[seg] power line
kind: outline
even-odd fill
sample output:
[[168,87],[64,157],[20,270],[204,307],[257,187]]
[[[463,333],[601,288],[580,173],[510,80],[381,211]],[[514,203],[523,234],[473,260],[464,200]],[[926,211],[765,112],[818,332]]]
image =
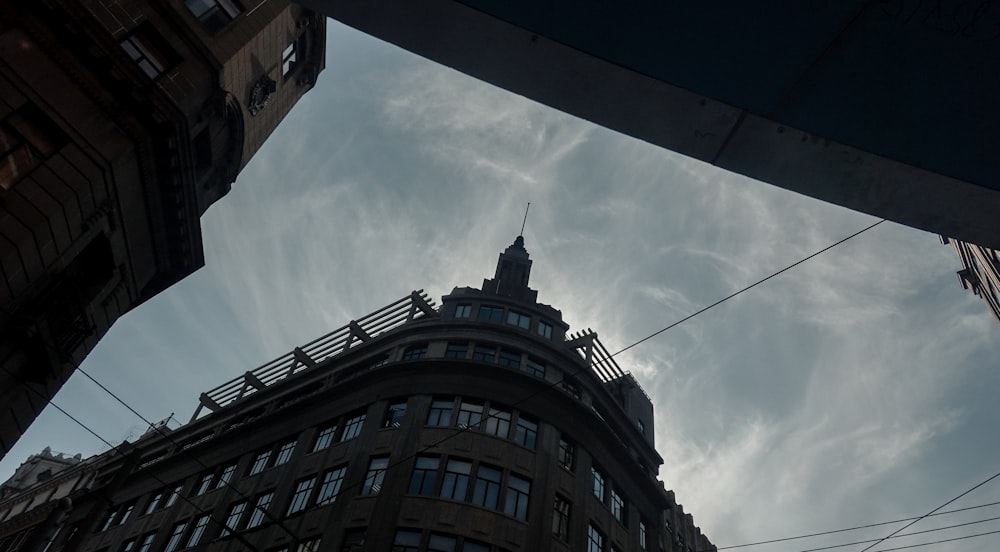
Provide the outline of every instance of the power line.
[[881,549],[875,552],[887,552],[926,546],[974,538],[1000,533],[1000,530],[958,537],[936,541],[915,544],[891,548]]
[[[920,516],[857,526],[814,533],[789,537],[780,538],[754,542],[720,547],[715,548],[720,551],[724,550],[762,545],[827,535],[899,523],[909,521],[918,520]],[[980,505],[934,513],[930,516],[939,516],[993,506],[1000,505],[1000,501]]]
[[[984,523],[1000,519],[1000,517],[992,517],[992,518],[957,524],[931,529],[906,533],[897,534],[886,538],[899,538],[929,533],[951,529]],[[867,539],[864,540],[801,550],[800,552],[815,552],[874,542],[878,543],[886,539]]]
[[887,221],[882,219],[813,253],[739,290],[734,292],[719,300],[635,342],[610,355],[612,358],[687,321],[735,297],[783,273],[853,238]]

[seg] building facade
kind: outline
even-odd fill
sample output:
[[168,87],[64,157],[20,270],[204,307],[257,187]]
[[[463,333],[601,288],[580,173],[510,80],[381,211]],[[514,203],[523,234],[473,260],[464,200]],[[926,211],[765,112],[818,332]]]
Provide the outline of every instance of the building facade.
[[237,0],[12,0],[0,3],[0,455],[4,455],[116,319],[204,264],[199,218],[212,203],[227,193],[233,180],[296,101],[312,87],[325,62],[325,18],[286,0],[270,0],[244,4]]
[[969,290],[982,299],[988,306],[996,322],[1000,325],[1000,251],[973,244],[952,238],[941,236],[942,243],[952,245],[960,257],[963,268],[957,272],[960,283],[964,289]]
[[184,549],[282,551],[488,551],[687,552],[716,550],[656,475],[663,460],[655,450],[653,406],[634,378],[615,363],[592,331],[572,333],[557,309],[537,302],[537,292],[528,287],[531,261],[520,237],[501,254],[495,274],[479,288],[455,288],[438,307],[419,291],[201,395],[197,411],[187,424],[172,430],[157,428],[102,464],[90,499],[78,502],[49,550],[171,552]]

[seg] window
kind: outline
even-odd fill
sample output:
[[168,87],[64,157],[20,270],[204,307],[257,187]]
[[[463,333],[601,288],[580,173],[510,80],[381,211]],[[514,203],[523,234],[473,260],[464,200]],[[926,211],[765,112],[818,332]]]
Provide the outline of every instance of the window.
[[480,465],[476,477],[475,484],[473,490],[472,503],[493,509],[497,509],[499,502],[500,485],[502,474],[501,470],[483,465]]
[[645,435],[645,427],[644,423],[640,420],[636,420],[636,426],[638,430],[641,434]]
[[648,550],[646,525],[643,521],[639,521],[639,542],[640,550],[644,551]]
[[387,408],[384,426],[386,428],[399,428],[406,411],[407,402],[405,402],[390,403]]
[[520,520],[526,521],[528,501],[530,493],[530,482],[518,476],[511,474],[508,479],[508,483],[504,506],[504,512],[508,515]]
[[531,357],[528,357],[523,368],[524,371],[533,376],[544,379],[545,375],[545,364],[538,360]]
[[137,551],[138,552],[149,552],[149,551],[157,533],[153,532],[147,534],[142,537],[142,541]]
[[439,463],[439,458],[426,456],[417,456],[409,487],[407,492],[410,494],[429,495],[433,495]]
[[135,503],[133,502],[125,507],[121,515],[119,520],[117,522],[118,525],[122,525],[126,523],[135,507]]
[[490,552],[490,546],[484,543],[467,540],[466,539],[460,552]]
[[312,539],[300,542],[296,549],[296,552],[319,552],[320,550],[321,539],[317,538]]
[[267,511],[272,501],[274,495],[273,491],[258,496],[254,508],[249,517],[246,528],[249,529],[256,527],[262,524],[267,516]]
[[515,432],[514,441],[519,444],[531,449],[535,449],[537,437],[537,423],[522,416],[519,416]]
[[113,523],[116,517],[117,513],[117,509],[112,509],[107,515],[104,522],[101,526],[99,532],[103,532],[107,530]]
[[28,174],[47,157],[55,152],[67,139],[58,126],[34,105],[28,104],[13,112],[0,122],[0,189],[10,189],[19,181]]
[[211,514],[206,514],[197,519],[191,534],[188,539],[187,548],[191,548],[198,545],[201,538],[211,518]]
[[283,77],[287,78],[297,64],[296,42],[293,42],[287,46],[282,55],[282,73]]
[[307,479],[299,481],[297,484],[286,515],[292,515],[305,509],[308,505],[311,494],[316,482],[316,477],[311,477]]
[[406,348],[403,353],[402,360],[411,360],[420,359],[425,357],[427,352],[427,344],[420,344],[416,345],[412,345]]
[[453,358],[462,359],[466,358],[468,349],[468,343],[448,343],[444,358]]
[[282,445],[279,449],[274,462],[275,466],[284,464],[290,459],[293,453],[297,441],[291,441]]
[[555,538],[564,542],[569,542],[569,522],[571,505],[567,500],[556,494],[554,501],[553,512],[553,520],[552,531]]
[[575,445],[571,442],[563,438],[560,438],[559,447],[557,454],[557,460],[560,466],[568,470],[572,471],[574,463],[575,449]]
[[483,305],[478,310],[477,320],[481,321],[500,322],[503,320],[504,309],[500,307]]
[[531,320],[530,316],[513,311],[509,311],[507,317],[507,323],[521,328],[526,330],[530,328]]
[[605,494],[605,479],[603,474],[596,468],[592,466],[591,470],[592,474],[592,493],[599,501],[604,502]]
[[461,304],[456,306],[455,318],[470,318],[471,314],[472,306],[469,304]]
[[504,411],[491,407],[486,421],[485,430],[486,433],[497,436],[504,439],[508,438],[510,426],[511,412]]
[[473,352],[472,360],[477,361],[490,362],[494,362],[496,358],[496,347],[485,345],[476,345]]
[[252,465],[248,475],[254,475],[260,473],[268,466],[268,462],[272,451],[268,450],[258,453]]
[[421,538],[421,532],[409,530],[397,530],[394,538],[393,545],[391,549],[392,552],[416,552],[419,550]]
[[324,449],[331,445],[337,430],[337,425],[331,425],[323,428],[318,435],[313,449],[313,453]]
[[453,408],[453,399],[439,399],[432,402],[428,417],[427,425],[432,426],[449,426]]
[[136,539],[129,539],[122,544],[121,552],[132,552],[135,548],[136,543]]
[[625,506],[623,498],[619,494],[616,489],[611,489],[611,510],[614,517],[617,521],[624,524],[625,522]]
[[553,326],[543,321],[539,321],[537,330],[538,334],[548,339],[551,339],[552,335]]
[[162,37],[147,23],[136,28],[135,33],[126,37],[120,42],[120,46],[149,78],[154,79],[161,75],[172,62],[170,52]]
[[427,548],[427,552],[455,552],[457,547],[457,539],[454,537],[432,533],[429,538]]
[[237,4],[231,0],[185,0],[185,4],[192,14],[202,22],[210,31],[217,31],[225,26],[240,14],[241,10]]
[[163,552],[173,552],[177,550],[187,526],[187,520],[179,523],[174,526],[165,548]]
[[519,369],[521,362],[521,354],[518,352],[501,349],[498,361],[498,364],[505,367]]
[[237,466],[235,463],[225,467],[221,473],[215,488],[221,488],[229,484],[236,470]]
[[183,491],[184,485],[182,484],[178,484],[171,493],[168,497],[166,502],[163,507],[166,508],[172,506],[177,500],[180,495]]
[[483,409],[483,405],[479,404],[474,404],[462,401],[458,412],[457,425],[461,428],[467,428],[478,429],[482,419]]
[[211,484],[214,478],[214,474],[208,473],[209,474],[204,474],[195,488],[192,496],[199,496],[206,493],[211,487]]
[[230,508],[226,520],[222,535],[225,536],[229,534],[233,531],[236,531],[240,523],[243,514],[248,504],[246,500],[232,504]]
[[345,422],[344,431],[341,437],[340,441],[345,441],[357,437],[360,433],[362,429],[366,416],[364,413],[355,416],[349,419]]
[[471,462],[452,459],[447,463],[439,496],[446,498],[457,500],[464,500],[466,496],[472,466]]
[[151,498],[144,511],[144,515],[147,515],[153,512],[157,507],[163,496],[163,491],[159,491]]
[[604,535],[592,524],[590,524],[588,530],[588,545],[587,552],[603,552],[604,546]]
[[369,467],[361,493],[363,495],[376,495],[380,492],[388,465],[388,457],[371,458]]
[[323,505],[334,502],[340,492],[346,472],[346,466],[342,466],[326,472],[317,499],[317,505]]

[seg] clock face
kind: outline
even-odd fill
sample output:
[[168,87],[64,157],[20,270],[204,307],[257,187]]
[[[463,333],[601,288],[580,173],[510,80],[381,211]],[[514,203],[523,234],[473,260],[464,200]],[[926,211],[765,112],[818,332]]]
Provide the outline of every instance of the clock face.
[[276,82],[265,75],[260,78],[254,85],[251,91],[248,103],[250,114],[255,115],[266,107],[269,101],[271,96],[276,89]]

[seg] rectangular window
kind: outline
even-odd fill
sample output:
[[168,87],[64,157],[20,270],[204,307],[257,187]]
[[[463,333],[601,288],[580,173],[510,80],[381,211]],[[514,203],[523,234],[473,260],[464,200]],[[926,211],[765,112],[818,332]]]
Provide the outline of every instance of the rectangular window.
[[337,425],[331,425],[323,428],[318,435],[313,449],[313,453],[331,446],[337,430]]
[[625,506],[624,501],[616,489],[611,489],[611,510],[614,517],[617,521],[623,524],[625,523]]
[[317,538],[312,539],[300,542],[296,549],[296,552],[320,552],[321,539]]
[[468,343],[448,343],[444,358],[466,359],[468,348]]
[[513,351],[501,349],[499,356],[498,363],[502,366],[515,369],[519,369],[521,364],[521,353]]
[[453,409],[453,399],[438,399],[432,401],[427,422],[427,426],[446,426],[450,425],[451,417]]
[[177,550],[187,526],[187,521],[179,522],[174,526],[163,552],[173,552]]
[[526,330],[530,328],[531,321],[531,317],[527,315],[513,311],[508,311],[507,319],[507,323],[521,328]]
[[501,322],[503,318],[504,309],[500,307],[483,305],[478,310],[477,320],[482,321],[497,322]]
[[249,517],[246,528],[251,529],[260,525],[264,522],[267,516],[267,512],[274,495],[274,491],[260,495],[257,499],[254,508]]
[[125,507],[120,518],[117,522],[118,525],[123,525],[129,520],[130,516],[134,509],[135,503],[133,502]]
[[164,508],[169,507],[176,503],[177,500],[183,491],[184,485],[179,483],[170,494],[167,499],[166,503],[164,504]]
[[116,517],[117,513],[117,509],[112,509],[107,515],[105,519],[104,523],[102,523],[101,528],[98,532],[103,532],[110,528],[114,521]]
[[522,416],[519,416],[515,432],[514,441],[530,449],[535,449],[537,437],[537,423]]
[[472,306],[469,304],[461,304],[456,306],[455,318],[470,318],[471,314]]
[[208,473],[209,474],[204,474],[195,488],[193,496],[199,496],[204,494],[211,488],[211,484],[214,478],[214,474]]
[[191,534],[188,539],[187,544],[187,548],[191,548],[197,546],[200,542],[200,540],[211,518],[211,514],[206,514],[197,519]]
[[154,79],[164,72],[168,64],[167,57],[163,55],[156,49],[148,39],[140,35],[132,35],[123,39],[120,43],[121,47],[149,78]]
[[312,477],[307,479],[299,481],[296,485],[296,487],[286,515],[291,515],[306,509],[308,506],[311,495],[316,483],[316,478]]
[[409,487],[407,492],[410,494],[429,495],[433,495],[439,463],[439,458],[426,456],[417,456]]
[[588,552],[603,552],[604,546],[604,535],[592,524],[590,524],[588,530]]
[[274,463],[275,466],[284,464],[290,460],[296,445],[296,441],[291,441],[282,445],[278,451]]
[[282,74],[286,79],[296,66],[297,62],[297,52],[296,43],[293,42],[287,46],[282,55]]
[[496,358],[496,347],[485,345],[476,345],[473,352],[472,360],[476,361],[491,362],[495,362]]
[[225,536],[238,529],[243,515],[248,505],[247,501],[243,501],[232,504],[228,513],[222,535]]
[[407,403],[405,402],[390,403],[387,408],[384,426],[386,428],[396,428],[400,427],[402,421],[406,411]]
[[605,498],[605,479],[603,474],[596,468],[592,466],[591,470],[592,474],[592,493],[599,501],[603,503]]
[[221,473],[215,488],[221,488],[229,484],[238,466],[234,463],[225,467]]
[[362,490],[361,495],[376,495],[380,492],[388,465],[389,460],[388,457],[371,458],[369,467]]
[[346,472],[346,466],[342,466],[326,472],[317,499],[317,505],[323,505],[333,503],[340,492]]
[[645,435],[645,427],[644,423],[640,420],[636,420],[636,425],[637,429],[640,433],[641,434]]
[[648,550],[647,539],[647,534],[645,522],[639,521],[639,540],[640,550],[644,551]]
[[254,475],[263,471],[267,468],[271,453],[271,450],[259,452],[252,464],[248,475]]
[[149,552],[149,551],[157,533],[156,532],[149,533],[142,537],[142,541],[137,551],[138,552]]
[[545,370],[546,368],[544,363],[531,357],[528,357],[523,368],[524,371],[533,376],[544,379],[545,375]]
[[556,494],[554,501],[553,514],[553,522],[552,529],[554,537],[564,542],[568,542],[569,538],[570,503],[565,499]]
[[397,530],[394,538],[393,545],[391,549],[392,552],[418,552],[421,541],[421,532],[409,530]]
[[447,463],[442,482],[441,490],[439,496],[455,500],[465,500],[467,492],[472,466],[471,462],[451,459]]
[[191,13],[211,31],[214,32],[219,30],[237,17],[241,12],[239,6],[232,0],[185,0],[185,4]]
[[507,439],[509,435],[511,416],[510,412],[504,411],[490,407],[488,416],[486,420],[484,432],[488,434],[497,436],[503,439]]
[[428,540],[427,552],[456,552],[457,548],[457,539],[451,536],[431,533]]
[[406,348],[403,353],[402,360],[411,360],[420,359],[425,357],[427,352],[427,344],[421,344],[417,345],[412,345]]
[[121,552],[132,552],[135,548],[136,543],[136,539],[129,539],[122,544]]
[[508,515],[520,520],[525,521],[526,519],[528,502],[530,493],[530,482],[518,476],[511,474],[508,479],[508,483],[504,506],[504,512]]
[[568,470],[572,471],[574,465],[575,445],[571,442],[563,438],[560,438],[559,447],[557,454],[557,460],[560,466]]
[[157,507],[163,496],[163,491],[159,491],[153,495],[146,507],[144,511],[144,515],[147,515],[153,512]]
[[480,465],[477,471],[476,478],[473,490],[472,503],[493,509],[497,508],[499,503],[500,485],[502,474],[500,470],[490,467],[484,465]]
[[340,440],[345,441],[357,437],[361,431],[367,414],[360,414],[348,419],[345,423],[343,433]]
[[478,429],[482,420],[483,409],[483,405],[470,403],[461,401],[456,424],[461,428],[467,428]]
[[548,339],[551,339],[552,335],[553,326],[545,322],[539,321],[537,331],[538,329],[538,334]]
[[466,539],[460,552],[490,552],[491,549],[490,546],[484,543],[472,541]]

